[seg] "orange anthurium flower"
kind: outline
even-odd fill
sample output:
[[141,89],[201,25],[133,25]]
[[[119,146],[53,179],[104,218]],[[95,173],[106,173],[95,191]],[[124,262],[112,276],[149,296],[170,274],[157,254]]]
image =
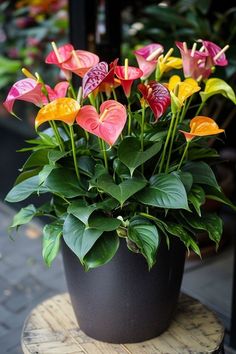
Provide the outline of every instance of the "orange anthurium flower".
[[36,117],[35,122],[35,128],[37,129],[42,123],[53,120],[57,120],[62,121],[69,125],[73,125],[73,124],[75,120],[76,116],[80,109],[80,107],[79,103],[75,100],[71,98],[59,98],[46,105],[40,109]]
[[188,132],[180,130],[184,135],[187,141],[190,141],[195,137],[214,135],[224,132],[224,129],[220,129],[217,124],[213,119],[203,116],[198,116],[194,118],[193,118],[190,123],[190,132]]

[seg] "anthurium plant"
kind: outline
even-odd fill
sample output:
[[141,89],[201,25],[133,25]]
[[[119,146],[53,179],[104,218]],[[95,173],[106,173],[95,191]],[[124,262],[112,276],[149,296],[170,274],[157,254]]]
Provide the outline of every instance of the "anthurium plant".
[[[27,140],[28,146],[20,150],[31,152],[13,187],[6,197],[7,202],[22,202],[35,193],[39,198],[43,194],[48,194],[48,202],[38,207],[31,204],[23,208],[15,215],[10,228],[17,228],[29,222],[36,216],[47,216],[47,222],[43,230],[43,257],[47,265],[51,265],[59,250],[62,239],[76,255],[86,270],[100,266],[110,261],[118,249],[121,237],[126,239],[128,249],[132,252],[142,253],[150,270],[157,260],[158,248],[161,242],[171,243],[171,238],[179,238],[187,248],[201,255],[197,239],[199,233],[205,231],[218,247],[222,232],[222,220],[217,214],[208,212],[205,203],[207,199],[216,200],[234,209],[234,205],[223,194],[214,174],[214,166],[219,154],[208,143],[212,136],[224,133],[213,118],[202,115],[202,110],[212,95],[221,94],[236,104],[235,92],[225,81],[211,76],[216,66],[227,66],[226,52],[228,45],[222,49],[212,42],[200,40],[189,49],[186,43],[176,42],[181,57],[172,57],[173,48],[166,51],[161,44],[153,43],[136,50],[137,66],[130,66],[127,58],[122,66],[117,58],[110,64],[100,60],[97,55],[83,50],[75,50],[70,43],[57,48],[54,42],[45,62],[58,67],[65,78],[52,89],[39,73],[32,74],[26,69],[21,70],[26,77],[13,85],[4,103],[5,108],[16,116],[13,109],[16,100],[26,101],[38,106],[38,111],[35,120],[36,139]],[[73,86],[73,74],[82,77],[80,87]]]

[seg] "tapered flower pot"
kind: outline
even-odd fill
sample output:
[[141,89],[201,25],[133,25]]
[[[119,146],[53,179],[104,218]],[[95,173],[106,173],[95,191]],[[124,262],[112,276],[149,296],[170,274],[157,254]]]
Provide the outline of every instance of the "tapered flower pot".
[[145,259],[142,255],[133,253],[127,249],[125,240],[121,240],[119,249],[113,259],[107,264],[96,269],[85,272],[78,259],[63,241],[63,248],[62,246],[65,271],[69,292],[71,297],[72,305],[80,327],[87,335],[98,340],[114,343],[140,342],[158,336],[168,328],[177,305],[183,272],[185,256],[185,247],[176,236],[171,239],[170,250],[163,239],[158,251],[156,264],[149,273]]

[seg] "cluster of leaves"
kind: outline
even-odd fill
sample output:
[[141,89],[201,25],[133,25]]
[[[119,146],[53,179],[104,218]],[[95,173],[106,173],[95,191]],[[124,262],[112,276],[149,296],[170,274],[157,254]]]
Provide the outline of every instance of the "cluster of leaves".
[[[65,144],[65,151],[60,151],[57,140],[51,135],[50,130],[40,134],[38,139],[28,141],[31,146],[21,150],[32,152],[22,169],[15,185],[5,198],[9,202],[18,202],[26,199],[33,194],[41,195],[47,193],[52,196],[50,201],[38,208],[32,205],[22,208],[14,217],[11,228],[16,228],[27,223],[35,216],[49,216],[53,221],[45,226],[43,232],[43,257],[49,267],[59,250],[62,237],[66,243],[78,257],[86,270],[100,266],[108,262],[115,254],[119,246],[120,237],[126,239],[129,250],[142,253],[147,261],[149,269],[155,264],[159,243],[166,241],[168,245],[171,237],[177,237],[190,249],[200,255],[200,251],[195,236],[200,232],[207,232],[210,239],[218,245],[222,231],[222,222],[218,215],[204,211],[204,204],[206,199],[218,200],[234,208],[230,201],[223,195],[209,164],[203,161],[214,161],[218,156],[215,150],[208,147],[203,139],[194,141],[189,148],[188,162],[180,169],[177,168],[185,143],[184,138],[180,132],[174,146],[172,160],[168,173],[160,173],[156,171],[166,137],[166,127],[169,123],[170,115],[166,114],[156,125],[145,123],[145,134],[144,149],[142,149],[139,137],[134,135],[125,137],[119,145],[115,145],[107,151],[108,169],[104,165],[103,158],[97,137],[90,135],[88,140],[80,127],[76,125],[76,154],[80,177],[79,182],[74,169],[71,143],[62,123],[59,129]],[[141,119],[141,111],[132,112],[133,124],[139,126]]]

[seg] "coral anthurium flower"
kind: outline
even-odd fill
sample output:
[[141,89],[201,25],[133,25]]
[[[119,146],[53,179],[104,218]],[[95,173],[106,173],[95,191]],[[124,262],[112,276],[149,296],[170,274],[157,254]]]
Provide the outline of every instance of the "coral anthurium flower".
[[82,83],[83,91],[83,98],[85,98],[93,91],[103,83],[105,83],[111,86],[115,85],[114,84],[114,73],[115,67],[117,64],[118,59],[116,59],[110,66],[110,71],[106,62],[100,62],[92,68],[84,75]]
[[72,56],[72,52],[74,49],[74,47],[70,44],[66,44],[57,48],[54,43],[53,48],[53,50],[48,54],[45,60],[45,63],[49,64],[53,64],[56,65],[62,69],[62,64],[66,61]]
[[[48,97],[47,99],[46,95],[42,95],[42,103],[45,104],[49,103],[50,102],[56,100],[54,99],[65,97],[69,86],[69,83],[66,81],[61,81],[63,82],[59,82],[53,89],[49,86],[47,85],[45,85],[48,95]],[[49,102],[48,103],[48,98],[49,98]]]
[[195,137],[214,135],[224,132],[224,129],[220,129],[217,124],[213,119],[203,116],[198,116],[194,118],[193,118],[190,123],[190,132],[188,132],[180,130],[184,135],[186,139],[186,141],[190,141]]
[[201,88],[198,84],[196,80],[189,78],[185,79],[182,83],[180,77],[177,75],[173,75],[170,79],[168,84],[167,86],[170,92],[171,90],[177,98],[179,102],[180,106],[182,106],[186,99],[191,96],[196,92],[198,92]]
[[155,69],[156,67],[158,57],[163,53],[164,49],[162,45],[155,43],[153,43],[134,51],[139,67],[143,72],[142,80],[143,79],[145,79],[149,77]]
[[143,75],[143,71],[138,68],[126,65],[124,66],[116,66],[115,71],[116,76],[117,76],[120,81],[126,97],[130,97],[131,87],[134,80],[142,77]]
[[112,146],[115,143],[122,131],[126,122],[127,116],[126,110],[124,106],[118,102],[114,100],[107,100],[101,104],[100,109],[100,116],[94,107],[90,105],[86,105],[81,108],[77,116],[76,120],[78,124],[84,129],[89,132],[99,137]]
[[59,98],[51,102],[40,109],[36,117],[35,122],[35,128],[37,129],[42,123],[53,120],[57,120],[62,121],[69,125],[73,125],[74,122],[77,114],[80,108],[80,107],[79,103],[75,100],[71,98]]
[[154,114],[156,122],[163,114],[166,110],[170,104],[170,96],[169,92],[167,88],[161,84],[155,81],[151,81],[150,83],[146,85],[141,83],[138,86],[139,91],[141,92],[145,100],[149,105]]
[[3,104],[7,111],[11,113],[13,112],[13,107],[15,100],[20,100],[34,103],[35,105],[39,106],[43,103],[41,102],[42,92],[42,84],[40,83],[36,80],[32,78],[28,78],[17,81],[13,86],[12,86],[4,103]]
[[66,70],[70,71],[76,74],[81,77],[83,77],[87,71],[91,69],[94,66],[99,63],[99,57],[96,55],[88,51],[82,50],[74,50],[73,49],[72,54],[68,60],[62,64],[62,68]]

